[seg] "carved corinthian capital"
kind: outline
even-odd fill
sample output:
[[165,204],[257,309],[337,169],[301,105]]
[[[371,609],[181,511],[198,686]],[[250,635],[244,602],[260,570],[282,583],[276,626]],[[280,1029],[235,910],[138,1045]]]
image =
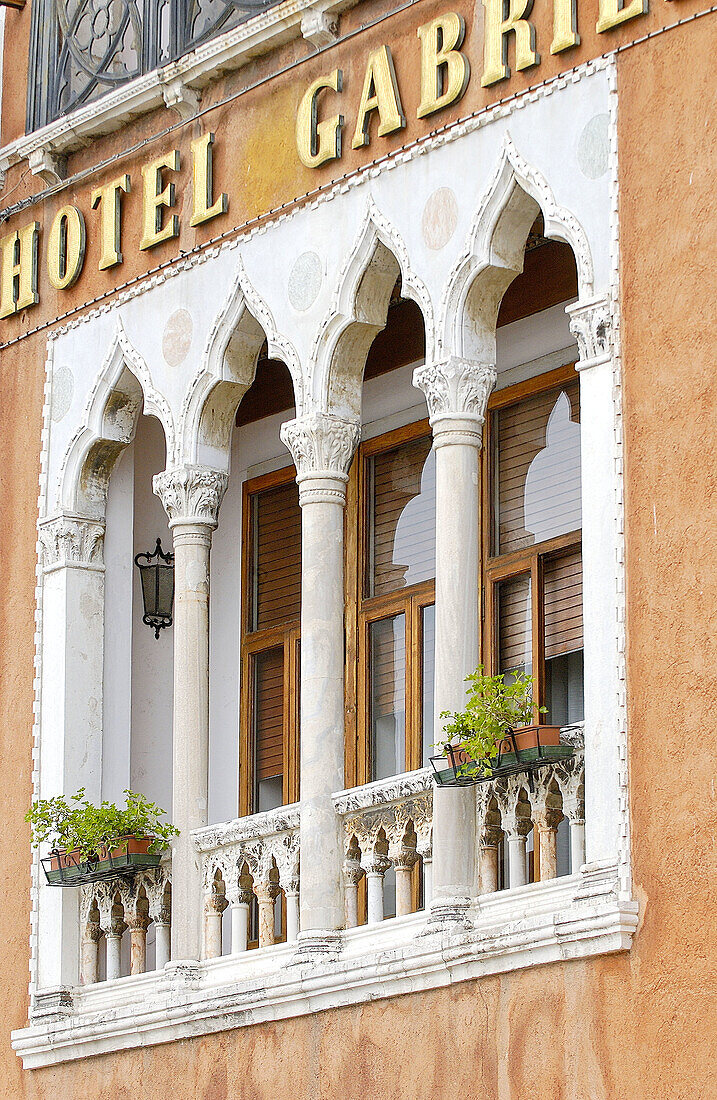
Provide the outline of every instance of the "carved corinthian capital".
[[344,485],[348,479],[348,470],[359,439],[360,430],[358,421],[345,419],[328,413],[311,413],[284,424],[281,429],[281,439],[292,455],[297,471],[297,481],[300,487],[302,503],[319,500],[333,500],[343,502],[345,495]]
[[41,522],[38,528],[42,554],[42,565],[45,570],[61,567],[74,567],[99,569],[103,568],[103,544],[105,529],[105,522],[72,515],[62,515]]
[[577,341],[580,355],[580,360],[577,366],[579,370],[605,362],[609,359],[612,348],[612,321],[609,304],[606,299],[597,299],[586,303],[580,303],[567,307],[566,311],[569,317],[569,328]]
[[436,429],[457,421],[472,422],[478,433],[484,421],[488,399],[498,377],[494,365],[474,362],[456,356],[452,356],[443,362],[426,365],[415,370],[413,376],[413,384],[424,392],[428,405],[431,425]]
[[153,480],[153,490],[160,498],[170,521],[168,526],[172,527],[181,523],[192,523],[203,524],[212,528],[217,526],[219,509],[226,489],[228,479],[226,474],[210,468],[194,466],[184,466],[167,470],[155,476]]

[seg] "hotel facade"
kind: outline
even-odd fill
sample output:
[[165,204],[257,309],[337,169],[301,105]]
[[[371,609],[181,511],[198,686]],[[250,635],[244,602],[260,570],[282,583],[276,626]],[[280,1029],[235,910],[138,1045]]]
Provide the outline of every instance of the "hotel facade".
[[[457,4],[376,0],[3,0],[0,4],[0,562],[0,751],[5,777],[0,915],[5,1016],[0,1097],[297,1098],[489,1097],[498,1100],[631,1100],[715,1095],[715,765],[717,372],[710,272],[717,254],[715,11],[696,0],[463,0]],[[50,883],[24,817],[33,799],[75,794],[119,802],[129,787],[166,808],[179,833],[157,866],[60,889]],[[465,679],[479,664],[492,673],[531,673],[535,709],[573,752],[549,764],[455,787],[437,784],[429,762],[442,745],[443,714],[465,706]],[[164,622],[148,626],[139,559],[161,545],[175,597]]]

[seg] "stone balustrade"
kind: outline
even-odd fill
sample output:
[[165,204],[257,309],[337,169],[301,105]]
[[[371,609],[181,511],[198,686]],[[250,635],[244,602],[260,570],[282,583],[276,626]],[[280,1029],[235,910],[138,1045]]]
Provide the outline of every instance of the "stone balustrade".
[[[335,810],[343,820],[345,843],[345,858],[343,866],[345,890],[346,928],[356,927],[359,922],[359,882],[366,876],[366,923],[373,924],[382,921],[385,915],[384,885],[386,872],[393,867],[396,879],[396,916],[408,915],[421,903],[428,908],[432,894],[432,780],[428,768],[340,792],[334,796]],[[415,885],[414,868],[418,864],[422,871],[422,890]]]
[[[583,729],[581,725],[562,728],[561,741],[574,745],[574,755],[558,763],[543,767],[529,774],[519,773],[478,786],[476,799],[478,854],[478,885],[480,894],[492,893],[501,887],[518,887],[528,882],[527,842],[532,829],[533,851],[533,878],[540,881],[555,878],[558,873],[557,843],[558,829],[563,820],[568,821],[570,834],[570,868],[575,873],[585,861]],[[507,846],[507,874],[501,877],[501,858]]]
[[[90,985],[100,981],[103,944],[105,978],[109,980],[124,976],[143,974],[147,969],[147,932],[151,925],[154,929],[154,969],[161,970],[170,959],[171,897],[171,881],[170,864],[139,872],[132,877],[120,876],[80,887],[81,971],[81,984]],[[129,953],[122,949],[126,931],[129,931]]]
[[[194,831],[192,839],[201,861],[203,890],[204,934],[203,957],[209,959],[221,956],[226,945],[233,955],[245,951],[252,940],[256,940],[260,948],[274,944],[280,929],[289,943],[297,939],[299,923],[299,805],[295,804]],[[230,944],[224,944],[223,912],[231,906]],[[276,904],[281,899],[281,911]]]

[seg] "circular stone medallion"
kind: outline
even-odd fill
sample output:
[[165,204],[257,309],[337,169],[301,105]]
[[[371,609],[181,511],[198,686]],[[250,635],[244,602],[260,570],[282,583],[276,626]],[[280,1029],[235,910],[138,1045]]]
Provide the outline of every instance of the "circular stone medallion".
[[51,403],[51,418],[54,423],[62,420],[71,406],[74,390],[74,379],[69,367],[61,366],[53,373]]
[[178,309],[168,319],[165,326],[162,343],[162,350],[163,356],[168,365],[172,367],[178,366],[183,362],[187,355],[191,344],[193,332],[193,324],[192,317],[186,309]]
[[458,204],[455,194],[451,188],[443,187],[433,192],[426,202],[422,217],[422,236],[427,247],[433,250],[440,250],[448,243],[456,229],[458,214]]
[[597,114],[584,127],[578,140],[577,149],[577,159],[580,170],[587,179],[598,179],[607,172],[609,161],[609,114]]
[[298,256],[291,269],[288,280],[288,297],[293,308],[299,312],[304,312],[312,306],[318,296],[322,282],[322,264],[319,255],[312,251],[307,251]]

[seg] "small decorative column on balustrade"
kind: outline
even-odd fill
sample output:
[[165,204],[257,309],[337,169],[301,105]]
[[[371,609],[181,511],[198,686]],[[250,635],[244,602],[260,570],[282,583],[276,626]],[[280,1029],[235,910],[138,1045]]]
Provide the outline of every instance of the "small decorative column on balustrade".
[[571,873],[577,873],[585,862],[585,810],[584,797],[582,793],[582,785],[579,774],[571,784],[563,799],[563,811],[569,822],[570,832]]
[[540,793],[532,813],[535,847],[538,854],[539,877],[541,881],[557,878],[557,833],[558,827],[563,817],[560,794],[549,789]]
[[254,890],[258,903],[258,943],[260,948],[273,945],[275,941],[275,901],[280,892],[279,884],[269,881],[255,883]]
[[114,915],[104,929],[106,940],[106,960],[107,980],[112,980],[121,977],[121,943],[123,934],[127,927],[122,916]]
[[369,925],[382,922],[384,918],[384,880],[385,874],[391,864],[386,854],[375,848],[364,857],[363,862],[367,883],[367,921]]
[[170,960],[171,954],[171,918],[168,906],[162,906],[154,918],[155,936],[155,970],[162,970]]
[[168,470],[154,477],[154,491],[162,500],[173,536],[175,561],[173,754],[173,822],[181,832],[173,845],[173,894],[172,955],[175,960],[200,959],[202,932],[200,921],[202,882],[198,857],[191,840],[191,831],[207,824],[208,799],[209,723],[209,566],[212,533],[217,525],[219,508],[227,486],[227,475],[209,468],[186,466]]
[[286,938],[287,942],[296,942],[298,938],[300,915],[300,880],[297,874],[297,876],[288,880],[285,887],[286,909]]
[[413,911],[412,871],[418,859],[416,848],[403,844],[389,848],[389,860],[395,869],[396,883],[396,917],[408,915]]
[[300,709],[301,869],[299,938],[319,950],[329,950],[344,919],[343,878],[343,836],[340,822],[334,811],[332,794],[344,785],[344,510],[349,466],[359,438],[359,423],[325,413],[311,413],[284,424],[280,436],[294,458],[302,516],[302,575]]
[[130,930],[130,974],[134,975],[146,973],[146,937],[149,920],[147,912],[138,911],[133,913],[127,917],[127,925]]
[[251,880],[247,883],[242,880],[249,876],[242,876],[238,888],[229,891],[229,902],[231,906],[231,954],[238,954],[246,951],[248,944],[250,907],[252,895],[251,888]]
[[[412,383],[426,394],[436,454],[436,642],[434,698],[437,738],[441,728],[440,712],[460,710],[465,706],[465,677],[477,667],[480,650],[479,625],[479,563],[480,451],[487,400],[496,380],[495,365],[470,362],[454,356],[439,364],[430,364],[415,370]],[[463,921],[474,889],[475,859],[475,793],[473,788],[435,788],[433,812],[434,850],[432,921]]]
[[215,882],[206,900],[205,915],[205,937],[204,956],[208,959],[216,958],[222,956],[222,917],[228,903],[223,891],[223,883],[220,890]]
[[85,924],[81,945],[81,985],[88,985],[96,983],[99,979],[99,943],[103,934],[98,920],[90,920]]
[[418,833],[417,842],[417,853],[421,857],[423,872],[423,906],[427,912],[430,908],[433,897],[433,862],[432,835],[430,831],[425,837]]
[[481,895],[495,892],[498,888],[499,846],[502,835],[500,827],[493,824],[486,824],[482,830],[480,837],[479,870],[479,886]]
[[358,885],[365,872],[360,861],[362,852],[354,845],[349,848],[343,867],[345,894],[345,908],[346,928],[353,928],[358,926]]

